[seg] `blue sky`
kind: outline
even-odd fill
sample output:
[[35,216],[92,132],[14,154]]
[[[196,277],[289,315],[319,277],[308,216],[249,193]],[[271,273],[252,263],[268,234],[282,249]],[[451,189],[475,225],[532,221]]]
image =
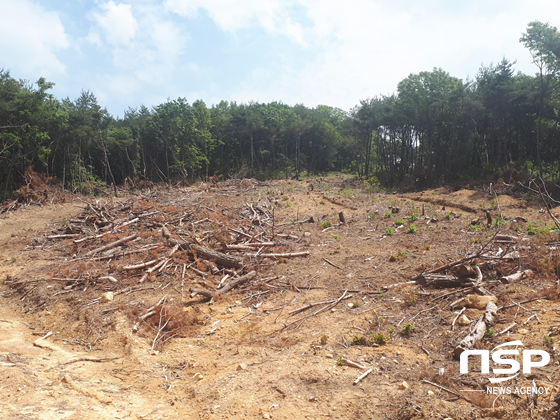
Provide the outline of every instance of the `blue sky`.
[[398,82],[411,74],[439,67],[460,78],[474,77],[480,67],[502,59],[517,60],[516,69],[529,74],[536,72],[529,53],[518,41],[530,21],[537,20],[560,26],[560,2],[548,0],[484,0],[457,1],[449,0],[227,0],[40,0],[0,0],[0,14],[4,17],[0,29],[0,68],[9,69],[13,77],[35,81],[42,76],[57,84],[52,92],[58,97],[75,99],[82,90],[91,90],[113,115],[121,116],[127,107],[154,106],[169,98],[186,97],[190,103],[200,98],[209,105],[225,100],[241,102],[256,101],[262,102],[279,101],[289,104],[303,103],[310,107],[324,104],[348,110],[362,99],[395,92]]

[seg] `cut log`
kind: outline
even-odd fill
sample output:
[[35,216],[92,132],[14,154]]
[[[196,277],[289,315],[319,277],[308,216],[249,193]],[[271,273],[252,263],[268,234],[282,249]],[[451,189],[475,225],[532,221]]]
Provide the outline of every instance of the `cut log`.
[[453,355],[455,359],[459,359],[462,352],[471,348],[484,337],[485,332],[493,325],[496,315],[498,309],[495,302],[487,302],[486,308],[486,312],[476,323],[471,333],[464,338],[454,350]]
[[423,274],[418,278],[417,283],[421,285],[428,286],[440,287],[444,288],[463,287],[471,287],[474,283],[472,278],[464,277],[459,277],[451,275],[427,274]]
[[207,260],[212,261],[221,266],[233,268],[241,268],[243,265],[243,260],[239,257],[233,256],[198,245],[181,240],[171,238],[171,235],[167,227],[162,227],[162,234],[167,240],[169,245],[176,246],[178,245],[180,249],[193,252]]
[[340,223],[344,224],[346,223],[345,216],[343,212],[339,212],[339,215],[338,213]]
[[521,280],[523,278],[527,278],[532,276],[534,271],[530,270],[523,270],[525,271],[520,271],[515,273],[508,276],[503,276],[500,280],[502,283],[507,284]]

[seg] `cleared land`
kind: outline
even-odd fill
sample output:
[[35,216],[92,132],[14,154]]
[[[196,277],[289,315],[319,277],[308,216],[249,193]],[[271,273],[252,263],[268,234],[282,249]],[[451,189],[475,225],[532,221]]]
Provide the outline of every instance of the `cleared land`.
[[[21,419],[234,418],[375,418],[551,418],[560,379],[556,345],[558,313],[558,235],[545,229],[553,224],[547,213],[534,203],[503,193],[512,191],[506,186],[498,186],[498,203],[487,191],[441,189],[402,195],[373,193],[347,177],[331,177],[300,182],[229,181],[183,189],[132,191],[119,200],[67,198],[66,203],[24,208],[0,217],[0,388],[3,396],[0,417]],[[486,311],[457,301],[468,294],[496,295],[498,311],[494,323],[476,347],[490,349],[509,341],[522,340],[525,349],[545,349],[551,356],[550,364],[506,383],[512,387],[543,386],[550,390],[536,401],[524,395],[493,396],[480,392],[490,384],[476,359],[469,375],[462,375],[452,353]],[[463,282],[462,287],[434,287],[427,272],[449,264],[450,269],[434,273]],[[453,262],[472,256],[465,264],[481,269],[482,279],[460,277]],[[494,219],[502,212],[505,220],[501,227],[486,227],[486,209]],[[253,272],[246,280],[217,295],[218,287]],[[504,282],[502,278],[531,269],[525,276]],[[190,288],[204,291],[193,297]],[[426,283],[417,278],[424,271]],[[371,369],[356,385],[355,380]],[[414,279],[426,284],[408,284]]]

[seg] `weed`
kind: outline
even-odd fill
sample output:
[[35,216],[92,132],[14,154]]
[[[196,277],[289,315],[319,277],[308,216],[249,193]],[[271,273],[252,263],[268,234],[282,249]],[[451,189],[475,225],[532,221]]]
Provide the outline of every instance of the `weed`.
[[361,306],[361,302],[359,301],[353,301],[351,305],[352,305],[352,308],[359,308]]
[[339,235],[334,235],[332,236],[335,240],[339,240]]
[[497,216],[499,217],[494,218],[493,223],[496,227],[498,227],[502,226],[506,224],[506,220],[501,217]]
[[497,202],[495,200],[491,200],[491,204],[490,202],[492,208],[496,208],[497,206]]
[[387,211],[384,216],[386,218],[392,218],[392,213],[391,211]]
[[482,208],[486,207],[485,206],[485,203],[483,202],[482,202],[478,205]]
[[429,250],[431,249],[431,245],[429,244],[427,245],[426,245],[421,249],[425,250]]
[[401,226],[405,225],[405,221],[400,220],[396,220],[398,221],[395,221],[395,225],[397,226]]
[[378,326],[382,326],[380,325],[385,322],[385,318],[382,316],[378,316],[376,313],[376,321]]
[[287,200],[289,199],[289,196],[285,194],[285,195],[282,196],[282,199],[286,201]]
[[394,233],[394,229],[391,227],[387,227],[385,231],[385,234],[388,236],[392,236]]
[[376,333],[378,334],[373,334],[372,337],[373,341],[377,344],[382,345],[386,344],[391,339],[389,335],[381,333]]
[[395,328],[393,327],[389,329],[389,333],[393,333],[395,330]]
[[289,193],[291,193],[293,191],[293,187],[289,187],[285,190]]
[[408,217],[409,220],[413,222],[414,221],[418,220],[419,216],[419,214],[417,213],[411,213]]
[[325,202],[324,201],[320,201],[319,205],[320,204],[321,205],[325,205]]
[[293,206],[293,204],[289,202],[284,206],[287,208]]
[[397,251],[398,256],[403,257],[405,257],[407,253],[406,251]]
[[468,226],[472,231],[476,232],[480,232],[484,229],[482,225],[474,225],[472,224]]
[[449,213],[445,215],[445,219],[447,220],[451,220],[452,219],[452,215],[453,214]]
[[289,261],[288,260],[284,258],[280,258],[277,260],[279,264],[285,264]]
[[366,346],[369,344],[369,340],[365,337],[357,335],[355,335],[352,340],[352,345],[359,345]]
[[442,229],[435,229],[434,232],[437,233],[441,233],[442,231]]
[[341,249],[341,245],[339,243],[336,247],[337,250],[340,250]]
[[413,324],[409,323],[400,326],[403,328],[402,334],[407,335],[407,336],[413,333],[416,329]]
[[340,356],[337,360],[337,365],[340,366],[344,366],[345,362],[344,361]]
[[320,344],[324,346],[325,345],[327,344],[329,337],[326,335],[325,335],[320,338]]
[[418,299],[417,295],[415,294],[411,294],[407,300],[406,299],[406,304],[409,306],[415,305],[417,303]]
[[332,226],[330,222],[328,221],[323,221],[321,224],[322,228],[324,229],[328,228]]
[[415,233],[419,230],[417,228],[415,225],[411,225],[409,228],[408,233],[414,234]]
[[491,329],[486,330],[484,336],[488,338],[494,338],[496,334],[493,328],[489,328]]
[[367,218],[368,221],[373,220],[376,218],[376,214],[371,212],[369,212]]

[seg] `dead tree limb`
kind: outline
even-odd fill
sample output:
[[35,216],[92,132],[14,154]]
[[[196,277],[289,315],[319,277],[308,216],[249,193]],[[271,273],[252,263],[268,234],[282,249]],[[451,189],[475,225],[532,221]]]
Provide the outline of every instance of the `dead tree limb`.
[[83,254],[83,256],[87,256],[91,255],[111,249],[122,244],[130,241],[137,238],[140,235],[136,234],[132,234],[134,235],[131,235],[111,243],[88,252],[85,254]]
[[508,276],[504,276],[499,280],[503,283],[507,284],[521,280],[523,278],[527,278],[532,276],[534,271],[530,270],[523,270],[525,271],[520,271],[515,273]]
[[267,253],[255,254],[247,254],[247,255],[252,257],[256,257],[257,255],[264,258],[289,258],[304,257],[309,256],[309,252],[307,251],[302,251],[304,252],[286,253],[273,253],[265,254]]
[[241,268],[243,265],[243,260],[239,257],[233,256],[198,245],[181,240],[171,238],[171,233],[165,225],[162,229],[162,234],[167,240],[169,245],[176,246],[183,250],[190,251],[208,260],[213,261],[217,264],[225,267],[234,268]]
[[464,338],[454,350],[453,355],[455,359],[459,359],[462,352],[471,348],[484,337],[485,332],[493,325],[496,315],[498,309],[496,303],[491,301],[486,304],[486,312],[477,322],[474,327],[472,332]]
[[188,290],[192,293],[199,294],[206,297],[211,298],[217,295],[225,293],[234,288],[256,277],[256,271],[252,271],[245,275],[233,280],[229,282],[220,289],[216,291],[212,291],[203,289],[191,288]]

